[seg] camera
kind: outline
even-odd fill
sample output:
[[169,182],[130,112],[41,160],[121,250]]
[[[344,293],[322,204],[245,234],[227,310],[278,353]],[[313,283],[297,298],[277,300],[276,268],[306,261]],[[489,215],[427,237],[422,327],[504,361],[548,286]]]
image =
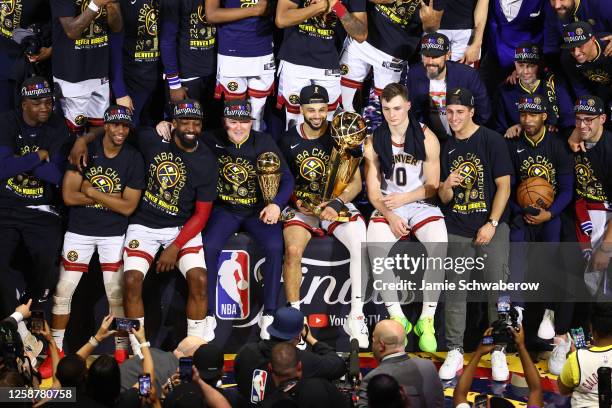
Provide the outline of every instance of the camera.
[[511,304],[509,296],[500,296],[497,303],[498,319],[492,323],[492,334],[493,340],[496,345],[504,345],[513,343],[513,337],[510,329],[511,327],[518,331],[519,330],[518,317],[518,312],[515,308],[511,307]]
[[40,37],[36,34],[30,35],[23,38],[21,44],[22,50],[25,55],[31,57],[37,55],[40,51],[42,47],[42,41]]
[[343,380],[338,381],[334,384],[338,390],[339,390],[350,407],[355,406],[355,401],[357,401],[357,392],[360,384],[360,380],[359,373],[360,375],[359,362],[359,344],[357,339],[352,339],[350,343],[350,351],[348,359],[346,363],[346,373]]

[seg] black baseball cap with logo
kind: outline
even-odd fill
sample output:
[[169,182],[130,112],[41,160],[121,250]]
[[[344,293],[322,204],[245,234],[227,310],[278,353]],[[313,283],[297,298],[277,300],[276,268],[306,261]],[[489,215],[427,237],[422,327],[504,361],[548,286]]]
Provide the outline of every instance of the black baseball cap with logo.
[[564,44],[561,45],[561,47],[566,49],[578,47],[584,44],[590,40],[593,36],[593,27],[587,22],[578,21],[567,25],[563,29],[563,38]]
[[471,91],[465,88],[456,88],[448,91],[446,95],[446,106],[453,105],[461,105],[470,107],[474,107],[474,97]]
[[133,116],[132,111],[128,108],[124,106],[116,105],[112,105],[104,112],[104,123],[124,123],[133,126]]
[[544,99],[541,95],[535,94],[527,94],[520,97],[518,108],[519,112],[534,113],[546,113],[546,107],[544,103]]
[[300,104],[302,105],[318,103],[329,103],[329,98],[327,90],[323,87],[319,85],[309,85],[302,88],[300,92]]
[[224,356],[222,351],[215,344],[202,344],[195,352],[193,356],[193,363],[198,370],[200,378],[204,380],[215,380],[222,377],[224,364]]
[[444,55],[448,53],[450,48],[448,36],[440,33],[435,32],[433,33],[429,33],[423,36],[421,40],[421,54],[425,56],[434,57],[439,57]]
[[523,62],[537,64],[541,61],[541,54],[539,45],[531,43],[520,43],[515,49],[514,61],[519,62]]
[[253,119],[251,116],[251,107],[249,102],[245,99],[237,99],[231,100],[225,100],[224,107],[224,111],[223,115],[225,118],[237,120],[242,121],[249,121]]
[[202,108],[200,104],[197,100],[193,99],[186,99],[178,102],[174,105],[173,116],[174,119],[197,119],[202,120],[203,116]]
[[52,88],[48,81],[44,78],[39,76],[35,76],[27,79],[22,83],[21,92],[21,97],[29,99],[38,99],[52,97],[54,96]]
[[599,97],[592,95],[586,95],[578,98],[575,103],[574,108],[574,113],[578,114],[601,115],[605,113],[605,107],[603,101]]

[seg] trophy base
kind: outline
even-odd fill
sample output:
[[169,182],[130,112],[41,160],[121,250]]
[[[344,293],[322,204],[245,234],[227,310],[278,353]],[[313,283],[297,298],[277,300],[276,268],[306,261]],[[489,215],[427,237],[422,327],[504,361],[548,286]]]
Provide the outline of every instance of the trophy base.
[[[323,210],[320,206],[321,202],[320,200],[303,200],[303,206],[307,208],[312,211],[318,218]],[[344,204],[338,213],[338,215],[334,221],[335,222],[340,222],[342,223],[349,222],[351,216],[350,211]]]

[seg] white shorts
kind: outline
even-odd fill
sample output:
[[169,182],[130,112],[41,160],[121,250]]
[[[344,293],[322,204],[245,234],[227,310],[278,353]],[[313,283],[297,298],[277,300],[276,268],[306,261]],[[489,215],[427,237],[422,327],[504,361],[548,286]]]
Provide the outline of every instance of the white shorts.
[[108,78],[94,79],[84,81],[76,83],[71,83],[54,77],[54,82],[60,87],[62,96],[60,100],[63,113],[68,123],[70,130],[77,131],[89,123],[92,126],[103,126],[103,120],[104,114],[110,103],[110,91]]
[[225,93],[226,98],[232,98],[236,99],[245,97],[248,93],[249,97],[264,98],[273,93],[274,89],[275,70],[276,68],[273,54],[257,57],[241,57],[227,56],[219,54],[217,68],[217,83],[214,97],[219,98]]
[[122,260],[124,236],[120,236],[100,237],[77,234],[70,232],[65,233],[62,254],[62,265],[66,271],[83,272],[88,272],[88,266],[94,252],[97,250],[102,272],[116,272],[121,268]]
[[[436,221],[444,218],[444,217],[439,207],[425,202],[412,202],[393,210],[394,213],[406,221],[410,230],[409,234],[413,234],[420,228],[430,222]],[[382,214],[377,209],[371,214],[370,223],[383,223],[388,224],[388,222]]]
[[[125,250],[123,258],[125,271],[132,270],[137,270],[146,275],[160,247],[165,248],[174,242],[180,231],[180,227],[173,227],[157,229],[151,228],[136,224],[130,224],[126,233],[124,247]],[[201,234],[197,234],[183,246],[178,255],[177,264],[179,270],[185,277],[188,270],[194,268],[206,268],[203,249]]]
[[323,87],[327,90],[329,98],[328,111],[333,112],[335,111],[340,102],[341,91],[340,80],[340,70],[322,69],[293,64],[286,61],[281,60],[279,67],[279,78],[277,106],[280,110],[284,105],[289,113],[300,114],[300,106],[299,95],[302,88],[309,85],[318,85]]
[[[284,228],[294,225],[301,226],[310,231],[313,236],[323,236],[327,233],[329,235],[333,234],[334,229],[345,223],[335,221],[333,222],[321,220],[319,217],[302,214],[294,208],[289,206],[283,210],[283,215],[289,220],[284,222],[283,228]],[[355,206],[351,203],[345,203],[350,212],[350,222],[354,222],[360,220],[363,222],[363,216]]]
[[457,61],[462,58],[465,52],[469,45],[469,41],[471,37],[473,29],[459,29],[447,30],[439,29],[438,33],[446,35],[450,41],[451,61]]
[[593,248],[597,248],[600,244],[610,221],[612,218],[612,211],[608,210],[587,210],[592,224],[593,229],[590,235],[591,240],[591,244]]
[[391,83],[399,82],[401,78],[401,73],[404,66],[405,62],[388,54],[383,52],[366,42],[360,43],[352,39],[348,40],[340,59],[341,69],[342,72],[341,85],[346,87],[360,89],[362,88],[364,80],[372,67],[374,74],[374,85],[376,94],[380,95],[385,86]]

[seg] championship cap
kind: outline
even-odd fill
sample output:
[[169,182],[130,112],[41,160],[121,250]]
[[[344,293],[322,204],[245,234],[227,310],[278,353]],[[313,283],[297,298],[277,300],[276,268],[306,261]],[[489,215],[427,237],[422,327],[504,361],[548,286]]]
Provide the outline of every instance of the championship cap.
[[474,107],[474,97],[471,91],[465,88],[456,88],[448,91],[446,95],[446,106],[453,105],[461,105],[470,107]]
[[226,100],[224,104],[224,111],[223,115],[225,118],[243,121],[248,121],[252,120],[251,113],[251,108],[250,104],[247,100],[243,99],[237,99],[233,100]]
[[202,108],[200,104],[197,100],[191,99],[185,99],[178,102],[174,105],[173,116],[174,119],[197,119],[202,120],[203,116]]
[[108,107],[104,114],[104,123],[125,123],[131,126],[133,123],[133,118],[132,111],[128,108],[124,106],[116,105],[112,105]]
[[601,115],[605,113],[605,109],[603,101],[599,97],[591,95],[586,95],[578,98],[575,103],[574,110],[576,114],[580,113],[594,115]]
[[591,25],[587,22],[578,21],[567,25],[563,29],[563,38],[564,44],[561,45],[561,48],[566,48],[566,49],[578,47],[584,44],[590,40],[593,36],[593,29]]
[[32,99],[38,99],[42,98],[53,97],[53,92],[51,86],[48,81],[44,78],[39,76],[35,76],[27,79],[22,83],[21,92],[21,96],[25,98]]
[[529,63],[538,64],[541,59],[541,55],[540,48],[537,44],[529,43],[520,43],[515,50],[514,61],[519,62],[525,62]]
[[449,40],[447,36],[440,33],[435,32],[433,33],[429,33],[423,36],[421,40],[421,54],[426,56],[433,57],[439,57],[448,53],[449,51]]
[[519,112],[538,113],[546,113],[546,107],[544,103],[544,98],[540,95],[536,94],[530,95],[524,95],[520,97],[518,108]]
[[323,87],[319,85],[309,85],[302,88],[300,92],[300,104],[302,105],[316,103],[329,103],[329,98],[327,90]]

